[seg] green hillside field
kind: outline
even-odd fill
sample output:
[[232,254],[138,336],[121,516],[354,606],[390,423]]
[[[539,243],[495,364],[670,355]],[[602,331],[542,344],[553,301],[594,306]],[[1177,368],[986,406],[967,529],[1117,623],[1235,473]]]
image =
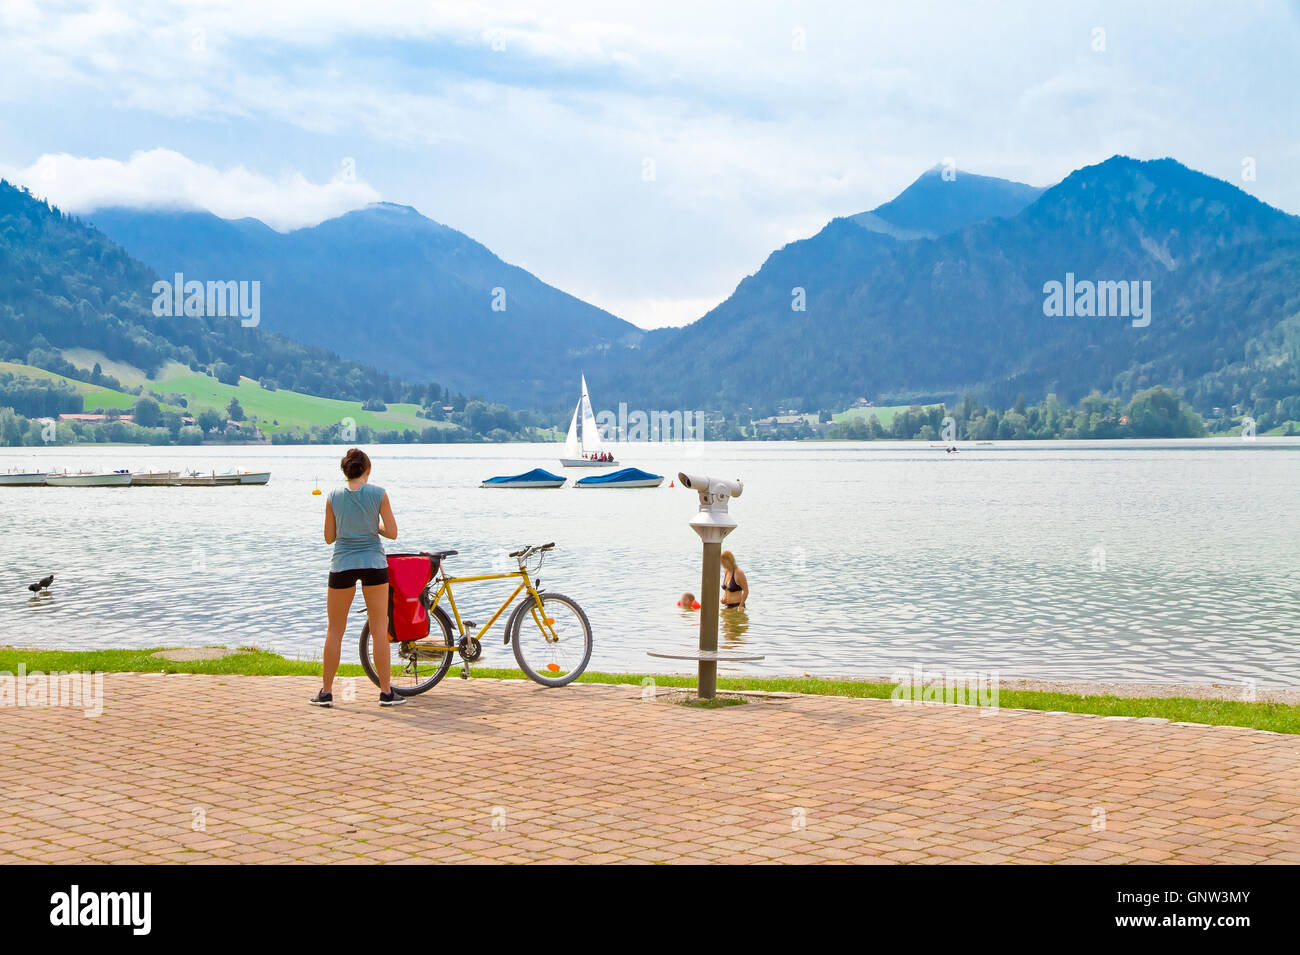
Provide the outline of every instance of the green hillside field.
[[[67,378],[63,376],[37,367],[10,362],[0,362],[0,371],[35,379],[66,382],[84,396],[86,411],[92,411],[97,408],[128,410],[137,399],[135,396]],[[163,406],[168,410],[172,410],[170,406]]]
[[859,418],[865,422],[874,414],[885,429],[890,427],[896,414],[901,411],[905,411],[910,406],[879,406],[881,407],[853,408],[833,414],[832,419],[834,423],[847,423]]
[[[152,380],[137,368],[108,360],[95,352],[84,349],[69,349],[63,356],[80,367],[92,367],[97,361],[105,374],[115,377],[127,387],[141,386],[160,395],[179,394],[187,400],[188,408],[160,401],[163,409],[195,414],[208,408],[225,412],[232,398],[238,398],[247,420],[254,421],[268,434],[315,425],[325,426],[351,418],[359,426],[367,426],[377,431],[421,430],[428,427],[452,428],[452,423],[431,421],[417,416],[418,405],[393,403],[383,412],[363,410],[360,402],[323,398],[285,390],[268,390],[252,379],[241,378],[238,386],[226,384],[171,361]],[[133,395],[69,379],[42,369],[15,363],[0,363],[0,370],[30,377],[66,381],[84,395],[86,412],[115,409],[127,412],[138,399]]]

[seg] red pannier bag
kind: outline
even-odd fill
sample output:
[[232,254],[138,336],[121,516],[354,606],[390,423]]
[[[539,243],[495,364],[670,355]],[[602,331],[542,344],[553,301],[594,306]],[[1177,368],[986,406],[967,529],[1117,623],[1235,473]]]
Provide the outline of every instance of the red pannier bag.
[[429,554],[387,554],[387,561],[389,578],[388,633],[392,641],[403,642],[415,640],[428,636],[430,626],[428,613],[421,599],[421,594],[436,572],[436,563]]

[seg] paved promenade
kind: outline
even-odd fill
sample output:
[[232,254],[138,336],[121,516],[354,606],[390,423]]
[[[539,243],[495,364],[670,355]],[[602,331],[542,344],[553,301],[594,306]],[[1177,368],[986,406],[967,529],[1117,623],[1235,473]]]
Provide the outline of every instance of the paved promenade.
[[312,678],[107,674],[104,715],[89,719],[76,709],[0,706],[0,862],[726,862],[1026,862],[1300,862],[1300,738],[1241,729],[1004,710],[989,716],[970,709],[816,697],[781,698],[707,711],[642,698],[641,687],[581,686],[549,690],[525,683],[451,679],[398,710],[380,710],[371,684],[356,680],[358,701],[319,711],[304,704],[318,684]]

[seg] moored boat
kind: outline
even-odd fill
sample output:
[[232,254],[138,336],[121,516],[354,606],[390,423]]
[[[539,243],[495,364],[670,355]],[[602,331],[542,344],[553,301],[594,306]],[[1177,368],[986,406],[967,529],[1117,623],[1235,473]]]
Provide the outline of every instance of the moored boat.
[[47,475],[45,483],[49,486],[64,487],[102,487],[127,486],[131,485],[132,475],[128,470],[109,472],[79,472],[75,473],[65,472]]
[[205,474],[191,471],[179,476],[176,483],[180,486],[202,486],[206,487],[238,485],[240,481],[238,474],[218,474],[211,472]]
[[576,481],[574,486],[578,488],[638,488],[659,487],[665,478],[660,475],[655,475],[636,468],[626,468],[607,474],[590,476]]
[[489,488],[503,488],[507,487],[522,488],[557,488],[563,486],[566,479],[540,468],[536,468],[530,471],[518,475],[493,477],[484,480],[480,487]]
[[268,483],[271,475],[270,472],[238,472],[240,485],[264,485]]
[[11,469],[0,473],[0,486],[18,487],[45,486],[48,472],[19,471]]

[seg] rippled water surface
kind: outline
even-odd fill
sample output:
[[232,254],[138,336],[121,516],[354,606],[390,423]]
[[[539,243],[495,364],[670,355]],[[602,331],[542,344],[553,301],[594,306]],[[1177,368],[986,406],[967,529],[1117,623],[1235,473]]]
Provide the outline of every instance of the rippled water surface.
[[[752,582],[748,615],[724,614],[724,643],[767,655],[748,672],[870,676],[906,667],[996,669],[1002,676],[1300,684],[1300,441],[1003,444],[947,454],[920,444],[716,443],[683,452],[664,445],[627,449],[624,462],[669,475],[681,469],[743,478],[746,492],[731,506],[740,528],[727,540]],[[310,491],[335,485],[340,447],[0,449],[0,467],[272,470],[266,488],[0,488],[0,644],[75,648],[211,644],[256,645],[304,658],[320,654],[329,550],[320,540],[324,498]],[[377,446],[374,481],[389,490],[402,536],[389,550],[456,548],[455,571],[503,569],[504,552],[526,542],[559,542],[540,573],[545,586],[580,599],[596,630],[592,669],[641,672],[652,667],[646,650],[693,646],[697,622],[673,606],[682,591],[700,589],[700,543],[689,525],[696,497],[684,489],[523,491],[478,489],[482,478],[544,466],[559,471],[555,446]],[[461,607],[489,615],[504,594],[499,583],[458,589]],[[51,571],[57,578],[51,594],[34,598],[24,586]],[[514,665],[497,640],[489,641],[485,665]]]

